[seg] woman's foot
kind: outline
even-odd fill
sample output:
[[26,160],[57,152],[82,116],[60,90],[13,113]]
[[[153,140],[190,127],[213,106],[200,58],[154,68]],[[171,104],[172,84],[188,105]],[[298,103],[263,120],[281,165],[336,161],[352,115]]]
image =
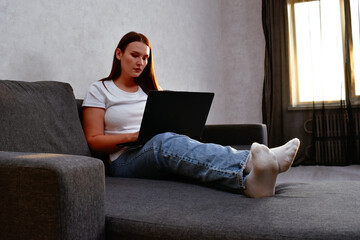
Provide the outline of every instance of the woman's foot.
[[300,143],[299,139],[295,138],[283,145],[279,147],[269,149],[275,154],[277,161],[279,165],[279,173],[281,173],[287,171],[291,166],[294,160],[300,145]]
[[247,174],[245,181],[245,187],[244,194],[249,197],[255,198],[259,198],[266,197],[274,195],[275,191],[275,187],[276,179],[278,174],[286,171],[290,168],[294,160],[300,145],[300,139],[294,138],[282,146],[270,149],[264,145],[261,145],[257,143],[252,144],[248,161],[244,170],[244,173]]
[[275,191],[275,184],[277,176],[279,172],[279,165],[277,161],[274,153],[268,148],[264,145],[261,145],[257,143],[253,143],[251,147],[250,153],[250,157],[248,161],[249,165],[247,163],[247,170],[249,173],[245,180],[245,187],[244,194],[249,197],[255,198],[259,198],[266,197],[274,195]]

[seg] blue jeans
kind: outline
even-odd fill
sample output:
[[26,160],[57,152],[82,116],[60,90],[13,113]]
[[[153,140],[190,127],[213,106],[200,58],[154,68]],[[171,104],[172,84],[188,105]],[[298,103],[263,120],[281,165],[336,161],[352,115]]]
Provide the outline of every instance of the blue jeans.
[[246,150],[238,151],[233,148],[214,144],[204,144],[189,138],[187,136],[170,133],[164,133],[155,136],[143,146],[130,149],[126,151],[110,164],[110,171],[112,176],[125,177],[148,178],[158,178],[167,175],[175,175],[184,177],[204,183],[214,187],[218,187],[230,190],[240,191],[244,188],[243,171],[250,152]]

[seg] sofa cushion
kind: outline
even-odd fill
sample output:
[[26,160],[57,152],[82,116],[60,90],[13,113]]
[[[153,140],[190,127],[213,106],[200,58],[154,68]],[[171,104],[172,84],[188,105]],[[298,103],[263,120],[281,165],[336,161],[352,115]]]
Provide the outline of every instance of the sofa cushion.
[[66,83],[51,81],[31,82],[0,80],[0,111],[1,115],[0,122],[0,150],[4,151],[58,153],[90,156],[90,152],[85,138],[79,118],[77,106],[73,91],[70,85]]
[[119,178],[106,178],[106,185],[105,208],[107,235],[107,239],[267,239],[360,239],[360,230],[359,226],[360,218],[360,181],[304,183],[284,183],[277,186],[275,196],[261,199],[251,199],[241,195],[220,191],[189,183],[169,181]]

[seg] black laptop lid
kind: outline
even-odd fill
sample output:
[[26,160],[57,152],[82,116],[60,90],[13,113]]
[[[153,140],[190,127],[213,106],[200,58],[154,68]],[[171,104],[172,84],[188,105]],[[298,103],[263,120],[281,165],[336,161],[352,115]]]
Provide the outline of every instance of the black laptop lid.
[[214,93],[204,92],[191,92],[169,91],[150,91],[148,97],[141,125],[138,142],[144,143],[151,139],[154,136],[160,133],[169,132],[186,135],[194,139],[198,139],[200,138],[208,116],[209,111],[214,97]]

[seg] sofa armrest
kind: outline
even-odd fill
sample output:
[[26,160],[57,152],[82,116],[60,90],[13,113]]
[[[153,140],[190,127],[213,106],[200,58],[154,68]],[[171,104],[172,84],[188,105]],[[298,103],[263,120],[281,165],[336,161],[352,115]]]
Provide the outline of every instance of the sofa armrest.
[[0,235],[0,239],[104,239],[105,223],[104,202],[105,180],[103,163],[98,159],[82,156],[58,154],[0,152]]
[[259,124],[236,124],[214,125],[206,125],[204,129],[202,137],[202,141],[206,143],[215,143],[227,146],[232,146],[237,149],[250,149],[251,143],[256,142],[267,145],[268,144],[267,137],[267,130],[266,125],[258,123]]

